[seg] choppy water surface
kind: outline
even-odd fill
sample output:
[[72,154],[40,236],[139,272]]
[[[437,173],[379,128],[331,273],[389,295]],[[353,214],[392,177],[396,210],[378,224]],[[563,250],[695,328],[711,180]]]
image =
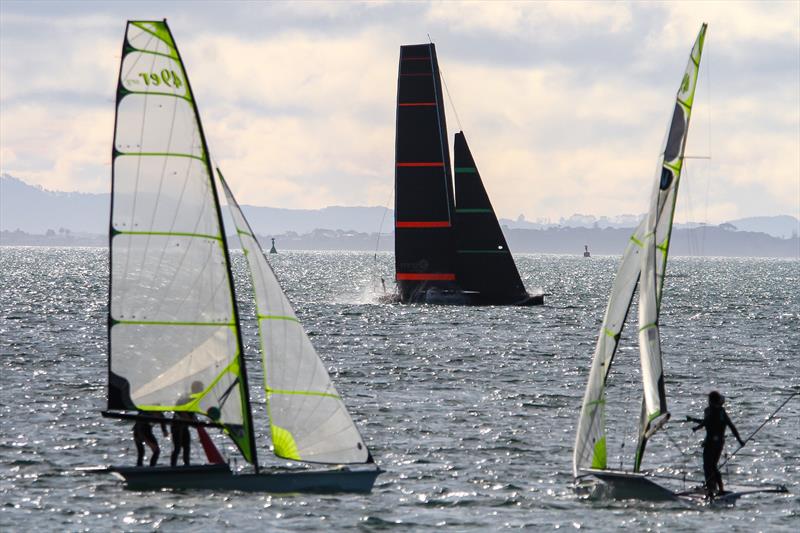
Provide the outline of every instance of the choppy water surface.
[[[2,382],[0,386],[0,530],[147,530],[258,529],[309,530],[326,528],[370,530],[451,527],[458,530],[488,530],[520,527],[655,530],[792,530],[800,523],[800,401],[793,401],[729,464],[730,481],[786,483],[792,494],[744,499],[732,509],[696,510],[677,506],[578,500],[571,489],[571,458],[576,422],[595,340],[618,257],[519,256],[517,262],[529,288],[540,287],[551,294],[542,308],[472,308],[375,304],[378,273],[391,280],[391,256],[354,253],[286,253],[269,257],[380,465],[386,470],[371,495],[307,496],[189,492],[130,492],[111,476],[76,474],[75,467],[131,463],[135,456],[129,425],[98,416],[105,404],[107,253],[104,249],[0,248]],[[781,391],[800,384],[800,262],[772,260],[675,258],[670,263],[662,317],[667,386],[674,422],[650,443],[645,467],[668,466],[694,474],[700,470],[699,436],[679,421],[687,414],[701,415],[708,389],[717,387],[727,395],[727,409],[745,437],[782,401]],[[641,398],[636,345],[631,339],[618,356],[609,396],[610,462],[617,465],[625,441],[624,465],[630,467],[633,433]],[[255,390],[262,459],[269,460],[263,395]],[[252,384],[260,383],[253,325],[245,330]],[[239,272],[244,264],[240,254],[233,254]],[[162,442],[162,457],[169,454],[170,443]]]

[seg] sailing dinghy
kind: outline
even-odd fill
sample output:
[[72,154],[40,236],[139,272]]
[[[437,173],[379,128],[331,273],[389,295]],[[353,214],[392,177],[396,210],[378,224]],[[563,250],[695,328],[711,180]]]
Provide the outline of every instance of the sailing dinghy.
[[284,492],[369,492],[380,472],[322,363],[294,313],[228,185],[218,173],[247,260],[256,307],[271,437],[275,456],[293,461],[337,466],[329,469],[279,468],[263,469],[259,465],[237,299],[215,177],[195,100],[181,57],[166,21],[129,21],[126,28],[117,95],[113,158],[110,233],[110,282],[108,332],[108,417],[161,422],[160,413],[181,413],[189,425],[222,429],[253,469],[245,473],[235,472],[226,463],[173,467],[110,467],[132,489],[203,489]]
[[398,292],[395,299],[402,303],[421,303],[467,305],[534,305],[543,303],[543,295],[530,295],[526,290],[495,214],[463,132],[456,133],[454,148],[455,191],[451,169],[442,86],[435,45],[429,44],[401,46],[398,77],[395,160],[395,263]]
[[[658,501],[685,499],[691,501],[704,498],[705,493],[696,489],[679,492],[661,484],[659,477],[641,470],[646,444],[669,421],[659,330],[659,315],[677,192],[684,160],[684,152],[707,25],[703,23],[699,31],[677,94],[673,115],[663,144],[647,217],[641,223],[629,240],[616,275],[597,342],[579,419],[573,458],[573,471],[580,491],[599,488],[601,493],[616,499],[635,499]],[[644,391],[637,443],[632,471],[608,469],[605,424],[605,390],[626,318],[632,304],[637,285],[639,289],[639,347]],[[740,488],[724,497],[724,501],[730,503],[743,494],[757,492],[786,492],[784,487],[756,488]],[[593,480],[603,482],[598,488]]]

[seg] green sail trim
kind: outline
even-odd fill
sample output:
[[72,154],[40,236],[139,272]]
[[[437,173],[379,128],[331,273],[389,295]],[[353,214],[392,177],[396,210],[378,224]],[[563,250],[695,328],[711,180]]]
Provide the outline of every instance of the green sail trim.
[[334,394],[314,391],[289,390],[277,389],[268,388],[265,388],[265,392],[269,394],[295,395],[310,396],[327,397],[329,398],[340,399],[340,396]]
[[[201,156],[197,156],[192,154],[175,153],[161,152],[117,152],[115,157],[128,156],[155,157],[177,157],[190,158],[205,162],[205,158]],[[146,94],[151,95],[154,93],[132,93],[135,94]]]
[[115,235],[151,236],[172,236],[181,237],[200,238],[210,240],[220,241],[222,240],[221,236],[218,236],[206,234],[198,234],[186,232],[170,232],[136,231],[115,230]]
[[291,321],[299,323],[299,320],[295,317],[291,316],[279,315],[260,315],[256,315],[258,320],[282,320]]
[[455,213],[491,213],[494,211],[490,208],[463,208],[461,209],[457,208]]
[[133,325],[162,326],[211,326],[215,327],[226,326],[231,328],[235,328],[236,324],[232,322],[191,322],[169,321],[147,321],[125,320],[115,320],[112,324]]
[[162,21],[131,21],[131,24],[155,37],[165,43],[170,49],[175,59],[178,59],[175,45],[169,32]]
[[607,465],[607,457],[606,438],[605,436],[596,442],[594,447],[592,459],[591,468],[596,469],[606,469]]
[[274,453],[278,456],[288,459],[300,461],[301,460],[295,439],[289,431],[271,423],[271,432],[274,449]]
[[456,173],[469,173],[476,174],[478,170],[474,167],[457,167],[454,169]]

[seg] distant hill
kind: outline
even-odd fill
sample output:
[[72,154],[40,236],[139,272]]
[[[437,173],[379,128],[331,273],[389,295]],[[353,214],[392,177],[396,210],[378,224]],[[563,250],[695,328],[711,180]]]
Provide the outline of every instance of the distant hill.
[[[8,175],[1,175],[0,183],[0,245],[96,245],[106,241],[109,211],[109,194],[72,193],[45,190]],[[380,240],[380,249],[393,250],[393,211],[383,207],[328,207],[321,209],[290,209],[244,205],[243,209],[255,232],[262,237],[278,237],[278,246],[287,249],[332,249],[375,250],[378,230],[385,233]],[[694,223],[677,225],[673,235],[671,253],[680,255],[800,257],[799,233],[800,219],[784,215],[738,219],[719,226]],[[555,223],[547,221],[528,222],[522,216],[516,220],[500,219],[512,251],[520,252],[563,253],[569,254],[581,252],[585,243],[594,254],[620,254],[631,232],[641,215],[621,215],[613,217],[598,217],[576,214]]]

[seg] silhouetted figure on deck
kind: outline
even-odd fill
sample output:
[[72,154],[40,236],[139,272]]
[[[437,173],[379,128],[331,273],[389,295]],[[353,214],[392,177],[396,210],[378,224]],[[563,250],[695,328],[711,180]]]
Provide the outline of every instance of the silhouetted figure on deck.
[[703,427],[706,429],[706,436],[703,442],[703,463],[706,491],[709,497],[713,497],[714,487],[718,488],[718,494],[724,494],[724,488],[721,474],[718,468],[718,464],[725,442],[725,427],[729,427],[741,446],[745,446],[736,428],[728,416],[723,406],[725,399],[718,391],[712,391],[708,396],[708,406],[705,410],[703,420],[687,416],[687,420],[698,423],[693,432]]
[[[191,439],[189,430],[192,425],[192,421],[196,420],[194,413],[187,411],[175,411],[172,421],[172,434],[173,450],[171,456],[171,466],[175,467],[179,456],[182,452],[184,465],[188,466],[190,463]],[[204,384],[200,381],[194,381],[191,385],[191,393],[189,397],[183,396],[179,399],[176,405],[180,406],[188,403],[193,399],[200,397],[204,390]]]
[[188,466],[190,462],[191,441],[189,429],[191,425],[181,421],[182,420],[190,421],[194,419],[194,414],[186,412],[176,412],[172,420],[172,436],[173,450],[171,456],[171,466],[177,466],[177,460],[182,450],[183,454],[183,464]]
[[[137,420],[133,427],[133,436],[137,452],[137,461],[136,466],[139,467],[143,466],[144,452],[144,443],[151,449],[152,455],[149,463],[151,467],[156,465],[160,454],[160,449],[157,441],[153,433],[151,422],[144,420]],[[153,412],[149,413],[143,412],[138,413],[144,416],[150,416],[158,418],[163,418],[163,414],[159,412]],[[165,422],[160,423],[162,433],[165,437],[169,435]]]

